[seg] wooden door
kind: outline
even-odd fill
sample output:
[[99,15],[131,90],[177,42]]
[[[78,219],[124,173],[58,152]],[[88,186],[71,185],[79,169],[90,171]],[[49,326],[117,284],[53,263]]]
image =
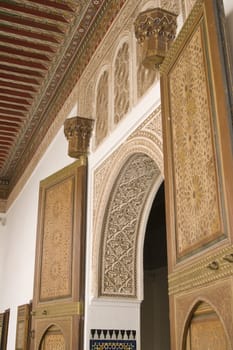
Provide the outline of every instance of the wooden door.
[[82,156],[78,161],[56,173],[41,182],[40,187],[36,258],[32,321],[32,329],[33,341],[30,349],[50,350],[55,349],[82,349],[83,332],[84,274],[85,219],[86,211],[86,162]]
[[[232,176],[233,172],[232,141],[232,84],[224,25],[223,5],[221,0],[197,0],[194,8],[168,53],[161,67],[161,85],[163,120],[164,145],[165,185],[168,252],[170,316],[171,330],[171,350],[186,349],[187,328],[193,329],[195,322],[190,324],[194,309],[202,302],[211,305],[216,315],[216,319],[220,319],[226,343],[222,349],[233,349],[233,281],[232,277],[233,271],[233,185]],[[201,327],[195,337],[199,342],[198,349],[221,349],[207,346],[204,340],[209,329],[218,323],[206,316],[205,327]],[[189,350],[197,349],[191,338]],[[209,344],[215,344],[210,338]]]
[[16,341],[15,350],[26,350],[30,349],[30,326],[31,314],[30,316],[31,308],[31,304],[26,304],[18,306],[17,318],[16,335]]
[[4,313],[0,313],[0,349],[2,350],[6,350],[7,348],[8,331],[8,327],[10,314],[10,309],[6,309]]

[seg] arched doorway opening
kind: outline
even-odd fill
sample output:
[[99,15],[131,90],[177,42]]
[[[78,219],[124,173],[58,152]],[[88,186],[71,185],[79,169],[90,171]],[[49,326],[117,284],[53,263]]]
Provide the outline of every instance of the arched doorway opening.
[[215,310],[206,302],[202,301],[197,304],[192,313],[189,319],[184,336],[182,350],[189,350],[193,349],[204,350],[208,349],[215,350],[219,349],[224,350],[230,349],[229,342],[223,324]]
[[169,308],[167,276],[167,252],[166,235],[165,212],[165,204],[164,183],[162,183],[154,199],[149,216],[146,229],[144,244],[143,262],[144,272],[144,299],[141,305],[141,349],[144,350],[148,349],[155,350],[160,349],[169,350],[170,348]]
[[51,325],[44,335],[40,343],[39,350],[55,350],[59,349],[60,350],[64,350],[66,349],[66,345],[64,336],[61,330],[58,326],[54,325]]

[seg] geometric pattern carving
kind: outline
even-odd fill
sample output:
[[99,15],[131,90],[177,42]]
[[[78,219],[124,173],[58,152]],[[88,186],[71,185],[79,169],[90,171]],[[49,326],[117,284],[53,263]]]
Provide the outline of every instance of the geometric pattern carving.
[[[233,255],[233,245],[220,249],[216,252],[199,259],[195,262],[188,266],[170,273],[168,277],[169,287],[169,295],[181,293],[185,291],[191,290],[195,288],[205,287],[214,283],[220,279],[225,279],[233,275],[233,264],[231,263]],[[218,269],[210,269],[211,263],[217,263]]]
[[136,340],[90,340],[90,350],[113,350],[111,349],[120,350],[136,350]]
[[128,112],[129,108],[129,46],[125,42],[119,50],[115,61],[114,78],[114,122],[117,123],[121,120],[124,115]]
[[96,103],[96,146],[98,146],[103,139],[104,139],[108,132],[108,111],[109,101],[108,94],[109,96],[108,83],[108,72],[106,71],[105,70],[101,77],[98,84]]
[[72,235],[73,213],[73,203],[74,179],[71,177],[64,181],[47,189],[46,192],[44,208],[43,246],[42,250],[40,294],[40,301],[50,299],[66,297],[71,295],[72,253]]
[[131,156],[121,170],[113,187],[106,210],[103,228],[103,251],[101,265],[101,286],[100,295],[128,296],[132,297],[136,295],[136,278],[135,274],[136,268],[136,259],[137,239],[140,216],[144,207],[145,202],[157,177],[160,172],[157,166],[153,160],[145,154],[140,153]]
[[[218,144],[213,129],[215,125],[214,108],[211,100],[209,82],[210,76],[207,69],[208,52],[204,40],[204,19],[198,23],[197,19],[202,3],[198,2],[188,22],[169,52],[161,68],[161,72],[166,74],[167,79],[163,81],[164,97],[170,105],[166,116],[164,113],[164,120],[167,130],[167,141],[170,147],[171,157],[167,157],[170,164],[170,181],[173,187],[175,223],[174,225],[177,257],[179,258],[203,248],[207,245],[225,237],[224,232],[224,224],[222,216],[222,205],[220,197],[220,187],[221,179],[218,172],[219,167],[216,148]],[[197,26],[193,27],[194,19]]]
[[219,197],[217,183],[216,160],[212,137],[212,129],[208,94],[206,83],[205,63],[203,55],[201,27],[195,33],[191,39],[170,75],[172,132],[172,137],[174,141],[173,150],[176,198],[177,240],[177,252],[179,256],[183,255],[188,251],[211,241],[222,234],[221,229],[221,217],[219,205]]

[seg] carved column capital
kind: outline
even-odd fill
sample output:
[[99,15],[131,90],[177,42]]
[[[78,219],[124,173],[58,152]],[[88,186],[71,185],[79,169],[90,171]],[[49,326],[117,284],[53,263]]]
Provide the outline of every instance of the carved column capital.
[[150,9],[140,13],[135,22],[135,35],[137,39],[139,44],[143,46],[143,65],[147,68],[151,69],[155,69],[159,67],[163,60],[167,51],[175,37],[177,25],[176,21],[177,15],[160,8],[156,8],[154,9]]
[[84,155],[85,157],[88,153],[90,140],[93,128],[94,122],[94,120],[85,118],[82,118],[77,116],[77,117],[70,118],[65,121],[64,126],[64,132],[67,139],[69,143],[68,150],[68,154],[70,157],[77,158]]

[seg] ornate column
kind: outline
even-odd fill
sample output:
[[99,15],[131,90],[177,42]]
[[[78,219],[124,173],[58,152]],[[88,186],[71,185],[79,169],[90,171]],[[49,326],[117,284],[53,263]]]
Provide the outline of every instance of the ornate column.
[[81,156],[86,156],[88,153],[90,140],[93,128],[94,122],[94,120],[85,118],[83,118],[76,116],[77,117],[70,118],[65,121],[64,126],[64,132],[67,139],[69,143],[68,150],[68,154],[69,156],[74,158],[78,158]]
[[139,44],[143,46],[143,64],[146,68],[151,69],[157,69],[162,62],[168,49],[175,38],[177,25],[176,21],[177,15],[160,8],[156,8],[154,9],[150,9],[140,13],[135,22],[135,35],[137,39]]

